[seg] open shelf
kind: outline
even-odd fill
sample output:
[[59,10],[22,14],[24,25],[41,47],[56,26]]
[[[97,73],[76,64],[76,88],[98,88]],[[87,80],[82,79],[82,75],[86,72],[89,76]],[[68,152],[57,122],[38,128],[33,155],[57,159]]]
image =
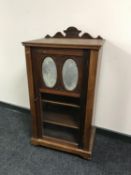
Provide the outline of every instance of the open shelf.
[[69,114],[63,113],[54,112],[48,111],[49,112],[45,111],[47,112],[43,112],[43,122],[56,125],[67,127],[77,129],[79,129],[79,125],[77,120],[74,118],[77,116],[73,116]]
[[46,136],[44,137],[49,137],[58,139],[62,140],[66,142],[70,142],[76,144],[78,144],[78,130],[77,132],[70,128],[63,127],[50,124],[44,123],[43,133],[43,137]]
[[70,107],[75,108],[80,108],[80,98],[70,97],[65,96],[53,95],[55,94],[42,93],[41,96],[41,101],[45,103],[55,104],[58,105]]
[[80,108],[80,106],[76,104],[68,103],[61,102],[57,101],[49,100],[41,100],[46,103],[57,104],[59,105],[72,107],[76,108]]
[[43,135],[44,139],[45,137],[53,139],[56,139],[62,142],[69,142],[72,144],[78,145],[78,135],[80,131],[80,98],[64,96],[64,95],[51,94],[47,93],[41,93],[42,114],[43,130]]
[[43,105],[42,112],[43,110],[42,115],[42,120],[43,122],[56,125],[66,127],[75,129],[79,129],[80,123],[79,125],[80,121],[80,110],[79,108],[75,108],[75,109],[69,106],[66,106],[60,105],[57,103],[49,103],[45,102],[45,100],[40,101],[42,102],[42,107]]

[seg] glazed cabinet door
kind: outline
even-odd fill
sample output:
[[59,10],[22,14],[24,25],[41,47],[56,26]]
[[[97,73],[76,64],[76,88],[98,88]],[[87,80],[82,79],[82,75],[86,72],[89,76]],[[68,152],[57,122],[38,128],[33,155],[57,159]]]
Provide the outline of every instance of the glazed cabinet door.
[[40,111],[39,113],[38,122],[40,126],[39,133],[40,137],[45,138],[54,138],[60,141],[71,142],[69,143],[74,144],[79,147],[83,147],[83,135],[86,105],[86,99],[88,76],[88,67],[90,51],[86,50],[64,49],[40,48],[34,47],[31,51],[32,59],[32,63],[33,73],[34,79],[35,93],[37,97],[37,107]]

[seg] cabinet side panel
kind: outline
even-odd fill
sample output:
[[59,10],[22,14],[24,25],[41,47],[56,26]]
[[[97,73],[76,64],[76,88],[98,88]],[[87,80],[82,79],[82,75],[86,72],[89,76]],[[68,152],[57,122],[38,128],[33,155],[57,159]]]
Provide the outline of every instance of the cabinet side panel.
[[85,98],[87,98],[86,107],[85,116],[84,135],[83,139],[84,147],[85,150],[89,150],[90,149],[90,145],[92,134],[92,127],[91,125],[92,121],[93,107],[94,97],[95,85],[96,75],[97,65],[98,55],[98,51],[96,50],[92,50],[91,49],[90,54],[89,66],[88,79],[87,97]]
[[25,47],[26,61],[27,72],[28,80],[29,97],[30,99],[30,106],[32,118],[32,137],[37,138],[38,135],[37,130],[37,114],[36,110],[35,97],[36,99],[34,92],[34,86],[33,73],[32,66],[31,55],[31,51],[30,47],[26,46],[28,47]]

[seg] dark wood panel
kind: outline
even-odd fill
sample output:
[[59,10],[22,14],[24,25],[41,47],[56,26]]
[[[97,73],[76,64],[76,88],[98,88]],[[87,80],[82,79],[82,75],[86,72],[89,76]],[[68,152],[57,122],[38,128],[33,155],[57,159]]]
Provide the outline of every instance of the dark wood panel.
[[55,48],[56,49],[52,48],[48,48],[44,47],[46,48],[38,47],[40,48],[34,47],[33,46],[33,50],[38,54],[45,55],[57,55],[55,56],[62,55],[72,56],[70,57],[75,56],[82,56],[83,54],[83,50],[81,49],[76,49],[78,50],[74,49],[70,49],[64,48],[65,49]]
[[[72,92],[75,93],[80,93],[81,89],[82,82],[83,78],[83,73],[84,59],[82,55],[81,56],[77,56],[71,55],[73,56],[69,56],[63,53],[64,54],[58,55],[50,54],[37,53],[37,49],[36,48],[32,48],[32,53],[31,51],[32,56],[32,60],[34,72],[34,78],[36,83],[35,84],[38,88],[35,89],[41,88],[39,89],[43,89],[42,88],[52,91],[53,91],[57,90],[62,92],[66,94],[68,93],[71,94]],[[68,91],[65,87],[63,80],[62,74],[63,66],[65,62],[68,59],[74,59],[72,60],[76,63],[78,71],[78,82],[74,90],[72,91]],[[47,87],[43,79],[42,72],[42,64],[45,58],[47,57],[50,56],[53,60],[54,61],[57,68],[57,79],[56,83],[53,88],[51,88]],[[57,52],[59,53],[61,50],[62,49],[58,49]],[[82,53],[83,55],[83,51],[81,51]],[[77,49],[76,52],[77,54]],[[46,52],[46,49],[45,50]]]
[[54,90],[50,89],[46,89],[40,88],[40,92],[51,94],[54,94],[63,96],[76,97],[80,97],[80,94],[78,93],[72,92],[68,92],[52,89]]

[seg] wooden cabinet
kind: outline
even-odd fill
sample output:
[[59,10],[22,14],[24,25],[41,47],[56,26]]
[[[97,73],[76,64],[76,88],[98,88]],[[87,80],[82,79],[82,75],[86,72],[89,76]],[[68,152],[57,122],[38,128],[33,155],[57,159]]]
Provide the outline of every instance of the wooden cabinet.
[[80,37],[79,35],[80,31],[74,27],[70,27],[64,31],[65,35],[59,32],[52,37],[48,35],[43,39],[33,40],[34,41],[23,42],[25,49],[27,70],[28,78],[30,101],[31,112],[32,116],[32,137],[31,142],[35,145],[39,145],[75,154],[79,155],[86,159],[90,159],[91,158],[95,129],[91,124],[92,120],[93,103],[95,84],[96,73],[98,56],[98,52],[100,48],[103,44],[103,39],[100,37],[94,38],[90,36],[87,32]]

